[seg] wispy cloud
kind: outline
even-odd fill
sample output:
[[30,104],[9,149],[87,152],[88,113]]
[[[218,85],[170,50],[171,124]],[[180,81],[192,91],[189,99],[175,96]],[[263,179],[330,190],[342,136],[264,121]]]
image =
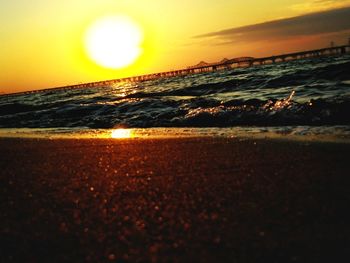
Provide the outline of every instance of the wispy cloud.
[[341,8],[348,6],[350,6],[350,0],[309,0],[302,3],[301,3],[290,6],[291,9],[296,11],[300,11],[304,13],[306,12],[310,13],[311,12],[315,12],[328,10],[332,9]]
[[[277,20],[256,24],[213,32],[211,32],[194,37],[198,39],[211,38],[217,43],[227,44],[234,42],[281,40],[285,39],[333,33],[343,31],[350,30],[350,7],[343,8],[325,11],[303,15],[295,17]],[[316,0],[319,2],[334,2],[336,1]]]

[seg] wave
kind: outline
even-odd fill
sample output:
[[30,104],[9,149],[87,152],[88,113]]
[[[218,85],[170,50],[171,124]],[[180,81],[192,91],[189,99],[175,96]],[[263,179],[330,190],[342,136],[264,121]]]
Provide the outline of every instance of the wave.
[[19,127],[71,127],[112,128],[119,125],[130,127],[229,127],[239,125],[270,126],[295,125],[346,125],[350,124],[348,116],[350,109],[350,100],[338,98],[336,101],[320,99],[313,100],[303,103],[293,101],[294,90],[287,98],[278,100],[274,99],[264,100],[255,99],[243,100],[231,100],[224,102],[199,98],[179,101],[171,100],[164,101],[155,99],[128,101],[112,104],[95,103],[91,104],[68,104],[60,108],[31,107],[16,104],[12,107],[4,104],[0,109],[0,127],[14,128]]
[[350,120],[347,115],[350,110],[350,56],[303,60],[228,71],[222,71],[135,83],[125,83],[108,86],[89,88],[48,90],[41,92],[0,97],[0,128],[44,128],[67,127],[111,128],[119,125],[136,128],[153,127],[230,127],[239,125],[256,126],[311,125],[350,125]]

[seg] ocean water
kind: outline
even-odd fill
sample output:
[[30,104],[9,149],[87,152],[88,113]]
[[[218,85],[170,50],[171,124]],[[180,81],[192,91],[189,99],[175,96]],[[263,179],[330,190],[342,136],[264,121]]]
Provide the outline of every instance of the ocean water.
[[235,128],[258,131],[269,129],[285,133],[291,130],[301,130],[306,134],[311,131],[319,133],[335,133],[347,137],[350,133],[350,55],[292,61],[282,63],[220,71],[131,83],[120,83],[109,86],[103,86],[91,88],[77,88],[40,91],[28,94],[17,94],[0,96],[0,128],[14,128],[64,130],[112,129],[120,127],[127,128],[155,128],[160,127],[185,128],[219,128],[223,130]]

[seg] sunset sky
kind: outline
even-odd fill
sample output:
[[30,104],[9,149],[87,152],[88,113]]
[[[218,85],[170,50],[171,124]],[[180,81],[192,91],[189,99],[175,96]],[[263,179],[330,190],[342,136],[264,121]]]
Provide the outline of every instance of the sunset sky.
[[[176,69],[193,65],[202,60],[210,62],[218,61],[225,57],[230,58],[241,56],[262,56],[294,51],[326,47],[332,40],[337,44],[346,44],[350,35],[350,0],[247,0],[243,1],[229,0],[92,0],[10,0],[0,0],[0,92],[13,92],[53,87],[122,77]],[[129,17],[141,28],[143,37],[141,55],[135,62],[126,68],[116,69],[108,69],[95,63],[87,54],[84,47],[84,36],[90,25],[100,18],[111,15],[121,15]]]

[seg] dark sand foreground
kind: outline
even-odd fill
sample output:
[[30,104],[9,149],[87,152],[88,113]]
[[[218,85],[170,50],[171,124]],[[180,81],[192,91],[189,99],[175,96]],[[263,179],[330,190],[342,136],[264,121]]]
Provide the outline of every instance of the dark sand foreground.
[[0,139],[0,206],[0,262],[202,262],[345,262],[350,260],[350,144],[310,143],[270,140],[249,140],[201,138],[184,138],[180,139],[88,140],[60,140]]

